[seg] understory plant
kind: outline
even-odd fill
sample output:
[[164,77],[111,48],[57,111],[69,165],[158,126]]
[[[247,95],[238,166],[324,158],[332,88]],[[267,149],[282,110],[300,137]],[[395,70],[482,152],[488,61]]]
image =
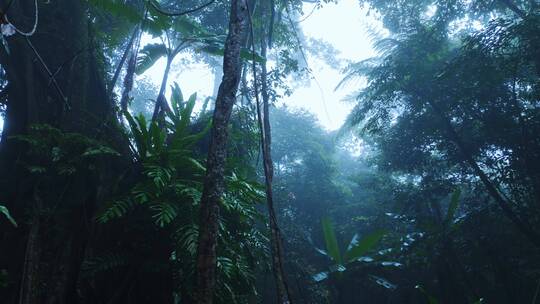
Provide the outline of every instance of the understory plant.
[[[134,117],[128,112],[124,113],[128,124],[136,162],[141,169],[136,182],[130,189],[110,202],[97,218],[98,222],[106,224],[114,220],[141,220],[154,226],[158,235],[167,236],[168,259],[159,261],[161,265],[169,268],[173,279],[174,300],[181,303],[194,299],[192,292],[195,279],[195,262],[199,229],[198,216],[205,167],[200,160],[203,156],[196,153],[196,146],[206,135],[209,129],[210,121],[200,133],[192,131],[196,94],[192,94],[186,101],[176,83],[172,88],[171,104],[173,109],[168,113],[164,127],[154,122],[148,123],[143,115]],[[246,303],[249,297],[257,296],[254,285],[254,268],[265,267],[260,258],[266,254],[266,236],[259,231],[255,222],[261,217],[255,207],[264,197],[264,192],[260,185],[232,170],[226,173],[226,192],[221,201],[221,208],[217,265],[218,281],[217,302],[222,303]],[[105,263],[105,259],[87,261],[89,272]],[[240,167],[238,172],[244,171]]]

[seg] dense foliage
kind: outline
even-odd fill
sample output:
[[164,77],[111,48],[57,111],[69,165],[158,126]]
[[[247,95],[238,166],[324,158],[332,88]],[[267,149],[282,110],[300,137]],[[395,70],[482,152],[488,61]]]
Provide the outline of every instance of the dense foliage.
[[[313,5],[314,11],[343,0],[234,0],[222,1],[120,0],[0,1],[0,118],[3,126],[0,141],[0,298],[2,303],[413,303],[538,303],[540,289],[540,4],[535,0],[358,1],[382,26],[369,29],[377,56],[347,65],[338,87],[361,83],[353,99],[354,106],[340,131],[327,131],[309,111],[281,104],[281,99],[314,78],[308,55],[321,56],[332,65],[340,65],[331,45],[304,37],[300,20],[310,17],[304,6]],[[172,72],[185,69],[186,63],[203,63],[215,76],[214,95],[202,98],[193,94],[186,99]],[[161,69],[157,87],[147,72]]]

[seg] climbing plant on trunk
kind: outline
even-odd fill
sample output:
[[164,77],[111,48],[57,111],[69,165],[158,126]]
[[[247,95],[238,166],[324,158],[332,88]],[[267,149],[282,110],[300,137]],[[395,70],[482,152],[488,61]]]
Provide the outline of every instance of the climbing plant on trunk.
[[209,149],[207,158],[206,173],[200,207],[200,229],[198,243],[196,268],[197,272],[196,295],[196,301],[200,304],[212,304],[213,300],[216,282],[216,251],[219,213],[219,206],[224,190],[224,175],[228,137],[228,126],[233,106],[235,102],[241,74],[241,68],[240,55],[242,43],[247,29],[248,10],[245,0],[233,0],[231,4],[229,30],[225,44],[223,66],[223,78],[219,88],[214,110]]

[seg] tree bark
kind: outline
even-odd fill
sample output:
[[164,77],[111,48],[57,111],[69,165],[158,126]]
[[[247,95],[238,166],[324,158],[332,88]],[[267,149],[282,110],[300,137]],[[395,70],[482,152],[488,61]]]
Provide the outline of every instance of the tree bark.
[[229,24],[229,30],[225,44],[223,67],[223,78],[217,95],[213,118],[209,150],[207,160],[207,167],[200,207],[200,229],[198,242],[196,268],[197,269],[196,300],[198,304],[209,304],[213,303],[216,281],[216,264],[217,260],[216,249],[218,234],[219,204],[224,191],[224,175],[228,137],[228,126],[233,106],[235,102],[241,74],[240,52],[243,39],[246,33],[248,14],[247,6],[245,0],[232,0]]
[[[44,299],[56,298],[69,304],[78,291],[76,284],[82,261],[81,253],[84,249],[89,235],[88,227],[69,215],[86,214],[86,219],[92,219],[94,215],[91,211],[104,199],[95,199],[98,187],[94,177],[80,174],[75,179],[84,179],[84,187],[70,185],[66,192],[69,196],[57,200],[60,190],[47,183],[32,197],[37,188],[35,175],[30,174],[20,163],[28,160],[28,147],[12,137],[27,134],[29,127],[34,124],[48,124],[65,132],[76,132],[92,138],[108,142],[119,152],[129,151],[122,138],[105,85],[105,72],[102,67],[94,45],[87,5],[84,1],[58,0],[52,6],[39,1],[39,22],[35,35],[26,38],[18,34],[7,38],[11,53],[0,47],[0,63],[5,70],[10,87],[4,131],[0,145],[0,201],[4,202],[22,226],[12,233],[3,233],[1,264],[8,265],[8,271],[13,277],[12,282],[21,282],[20,287],[13,283],[0,292],[0,297],[11,303],[39,303]],[[34,21],[34,1],[14,1],[9,12],[10,20],[24,29],[28,26],[26,20]],[[62,208],[62,212],[42,214],[34,206],[37,200],[43,205],[43,209]],[[113,172],[118,169],[118,163],[110,164],[99,173],[114,178]],[[55,263],[54,257],[65,255],[67,263]],[[75,240],[70,247],[57,245],[70,240]],[[66,99],[59,98],[58,89],[65,93]],[[50,223],[59,229],[49,229]],[[66,271],[59,269],[69,264]],[[50,71],[56,71],[52,80]],[[64,274],[68,276],[68,280],[61,279]],[[72,59],[66,65],[66,57]],[[58,87],[52,86],[53,81]]]

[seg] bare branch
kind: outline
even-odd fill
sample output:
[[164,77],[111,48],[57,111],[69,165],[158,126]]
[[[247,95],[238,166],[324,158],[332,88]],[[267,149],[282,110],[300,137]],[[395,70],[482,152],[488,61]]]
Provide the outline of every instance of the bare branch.
[[526,13],[517,6],[510,0],[500,0],[506,7],[512,11],[522,19],[526,17]]

